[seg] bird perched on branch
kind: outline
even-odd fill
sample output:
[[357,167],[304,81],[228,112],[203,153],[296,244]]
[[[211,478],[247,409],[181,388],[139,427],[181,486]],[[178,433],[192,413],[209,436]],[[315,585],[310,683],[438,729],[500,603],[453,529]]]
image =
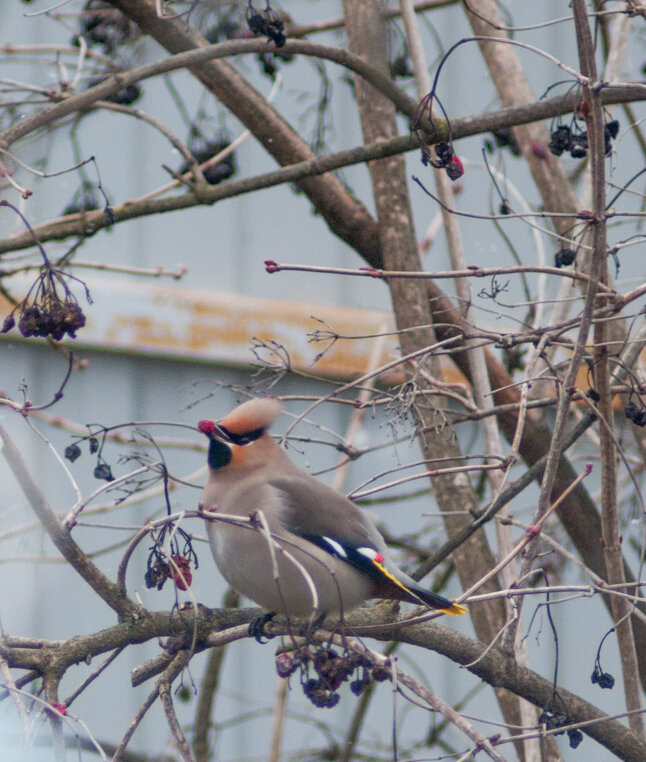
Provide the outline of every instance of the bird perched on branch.
[[370,598],[383,598],[410,602],[452,614],[462,614],[466,608],[425,589],[398,568],[390,558],[385,542],[373,523],[352,501],[297,467],[268,433],[268,429],[282,411],[281,403],[273,398],[251,399],[238,406],[219,423],[201,420],[197,428],[209,438],[208,462],[209,477],[201,496],[201,508],[223,518],[206,522],[213,555],[221,573],[234,588],[273,614],[308,616],[321,621],[328,614],[343,614]]

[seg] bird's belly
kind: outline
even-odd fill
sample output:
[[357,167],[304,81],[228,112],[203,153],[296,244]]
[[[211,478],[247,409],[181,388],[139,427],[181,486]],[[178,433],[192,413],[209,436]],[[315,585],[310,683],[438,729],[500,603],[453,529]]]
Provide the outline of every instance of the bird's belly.
[[[334,614],[351,610],[370,597],[372,585],[370,579],[349,564],[332,556],[311,543],[306,543],[306,550],[295,546],[289,538],[278,537],[271,540],[258,528],[237,527],[217,522],[208,522],[207,529],[215,561],[224,578],[239,592],[269,611],[290,616],[308,616],[312,614]],[[241,546],[245,548],[243,555],[238,551]]]

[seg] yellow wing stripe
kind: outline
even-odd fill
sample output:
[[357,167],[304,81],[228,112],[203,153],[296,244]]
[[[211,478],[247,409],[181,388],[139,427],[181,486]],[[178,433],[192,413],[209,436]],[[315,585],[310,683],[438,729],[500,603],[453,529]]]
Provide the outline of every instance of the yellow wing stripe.
[[[411,595],[419,600],[421,604],[424,604],[423,600],[401,582],[380,563],[373,559],[372,564],[377,567],[384,576],[395,585],[408,594]],[[452,615],[460,615],[465,613],[469,610],[460,604],[454,603],[448,608],[438,609],[444,613]]]
[[374,566],[376,566],[384,576],[388,578],[392,583],[408,594],[417,597],[413,591],[412,591],[402,583],[380,563],[374,559],[372,562]]

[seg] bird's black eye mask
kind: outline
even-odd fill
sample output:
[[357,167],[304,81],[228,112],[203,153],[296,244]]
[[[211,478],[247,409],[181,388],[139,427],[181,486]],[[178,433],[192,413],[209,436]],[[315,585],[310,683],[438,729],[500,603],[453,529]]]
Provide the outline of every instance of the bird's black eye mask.
[[235,434],[230,431],[224,426],[216,423],[214,435],[232,444],[243,446],[251,443],[261,437],[265,430],[263,427],[243,434]]
[[265,429],[261,428],[242,434],[235,434],[231,432],[225,427],[218,424],[214,424],[214,429],[209,435],[209,441],[208,462],[210,467],[215,470],[223,467],[229,464],[232,458],[232,445],[242,446],[247,445],[256,440],[264,433]]

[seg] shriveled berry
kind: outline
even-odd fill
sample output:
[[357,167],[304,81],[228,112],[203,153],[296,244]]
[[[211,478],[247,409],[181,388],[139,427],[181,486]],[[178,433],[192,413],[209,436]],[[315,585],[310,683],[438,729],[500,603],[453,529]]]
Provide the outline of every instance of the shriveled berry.
[[13,312],[5,318],[3,324],[2,328],[0,332],[4,334],[9,332],[15,325],[15,320]]
[[170,566],[165,562],[158,559],[155,563],[149,566],[145,574],[145,583],[148,589],[155,587],[159,590],[161,590],[165,582],[171,575],[171,571]]
[[440,142],[435,145],[434,149],[441,166],[445,166],[451,160],[454,155],[454,152],[452,147],[449,143],[445,142]]
[[172,556],[173,565],[171,565],[173,580],[177,588],[183,591],[188,589],[192,582],[192,574],[190,568],[190,562],[185,556],[181,555]]
[[605,124],[605,129],[608,133],[611,138],[614,139],[617,137],[619,130],[619,120],[612,120]]
[[276,655],[275,662],[276,670],[278,675],[283,678],[287,678],[297,670],[299,662],[294,657],[291,653],[284,652]]
[[111,470],[110,466],[106,463],[99,463],[95,468],[93,474],[95,478],[101,480],[110,481],[114,480]]
[[82,453],[80,448],[77,443],[72,443],[65,448],[64,453],[64,457],[71,462],[73,462],[79,458]]
[[574,262],[576,257],[576,253],[573,249],[567,248],[563,248],[556,252],[555,257],[555,267],[559,268],[570,265]]
[[567,734],[569,739],[569,744],[571,748],[576,749],[580,744],[583,740],[583,733],[577,728],[572,728],[567,730]]
[[39,308],[35,306],[29,306],[24,308],[20,316],[18,327],[21,334],[26,338],[39,335],[41,316],[41,312]]
[[365,674],[364,677],[355,679],[350,684],[350,689],[354,695],[359,696],[365,691],[370,684],[370,678]]
[[457,156],[453,156],[447,164],[445,168],[447,174],[450,180],[454,181],[460,178],[464,173],[464,169],[463,165],[461,161]]

